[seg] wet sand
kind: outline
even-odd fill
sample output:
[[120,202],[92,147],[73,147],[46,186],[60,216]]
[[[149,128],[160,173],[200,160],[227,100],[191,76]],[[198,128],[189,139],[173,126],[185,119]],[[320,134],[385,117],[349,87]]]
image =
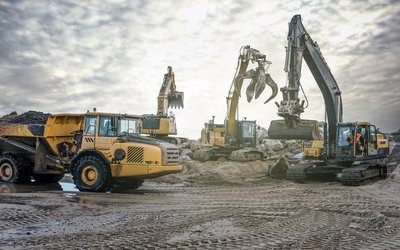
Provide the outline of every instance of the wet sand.
[[115,248],[138,249],[178,248],[183,249],[268,249],[272,248],[299,249],[400,249],[400,176],[393,177],[361,187],[346,187],[337,182],[310,182],[302,185],[285,180],[265,180],[239,185],[225,183],[209,185],[205,183],[186,183],[175,184],[155,182],[146,182],[139,190],[110,193],[82,193],[77,191],[71,183],[62,182],[58,185],[18,185],[2,184],[0,198],[0,248],[5,249]]

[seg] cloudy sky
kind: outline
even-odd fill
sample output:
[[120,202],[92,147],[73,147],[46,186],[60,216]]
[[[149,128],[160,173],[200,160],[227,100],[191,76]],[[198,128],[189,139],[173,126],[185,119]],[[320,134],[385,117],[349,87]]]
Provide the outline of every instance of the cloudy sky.
[[[400,0],[368,1],[317,1],[268,0],[252,1],[207,1],[203,0],[173,1],[138,0],[94,1],[0,1],[0,116],[14,111],[21,112],[32,110],[54,113],[81,113],[94,107],[101,111],[140,114],[156,113],[158,92],[168,65],[174,68],[177,90],[185,92],[185,109],[173,110],[177,118],[179,135],[198,139],[203,123],[215,115],[216,121],[222,123],[226,113],[225,99],[234,75],[240,46],[250,45],[264,53],[272,63],[268,71],[280,87],[286,84],[286,76],[284,70],[285,46],[287,42],[288,23],[294,14],[301,14],[307,31],[318,44],[342,91],[345,121],[370,121],[385,131],[394,131],[400,128]],[[255,120],[263,127],[268,127],[271,120],[276,119],[277,108],[272,102],[281,100],[281,93],[269,104],[262,104],[272,94],[268,87],[259,99],[248,104],[244,97],[240,102],[240,117]],[[305,62],[301,80],[310,103],[302,118],[324,120],[324,108],[322,96]]]

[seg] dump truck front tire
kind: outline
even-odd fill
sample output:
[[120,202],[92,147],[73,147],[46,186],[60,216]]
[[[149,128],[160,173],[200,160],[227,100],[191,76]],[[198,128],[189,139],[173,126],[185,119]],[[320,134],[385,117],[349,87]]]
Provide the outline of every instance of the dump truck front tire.
[[102,192],[106,191],[109,187],[110,172],[109,168],[102,160],[95,156],[84,156],[77,161],[76,167],[73,172],[74,182],[76,186],[80,191],[97,192]]
[[13,183],[25,183],[29,181],[30,180],[29,167],[26,161],[20,157],[14,155],[8,154],[4,154],[0,155],[0,182]]

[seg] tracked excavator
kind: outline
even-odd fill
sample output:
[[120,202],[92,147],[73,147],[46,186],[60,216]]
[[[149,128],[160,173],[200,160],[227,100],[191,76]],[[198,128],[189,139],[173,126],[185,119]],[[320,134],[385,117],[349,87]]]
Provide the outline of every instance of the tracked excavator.
[[[287,85],[280,89],[283,95],[283,100],[279,103],[275,102],[278,107],[278,115],[284,118],[283,120],[275,120],[271,122],[268,132],[270,139],[289,139],[312,140],[312,146],[303,150],[305,162],[289,168],[286,175],[288,179],[300,182],[313,178],[321,179],[330,176],[339,177],[343,185],[361,185],[377,178],[385,177],[387,170],[381,159],[386,158],[389,152],[388,140],[376,129],[375,125],[365,122],[343,122],[342,118],[343,108],[340,89],[323,56],[317,43],[313,41],[303,25],[300,15],[295,15],[289,24],[288,43],[286,50],[285,71],[288,77]],[[308,105],[308,99],[300,101],[299,95],[300,89],[304,93],[300,81],[303,57],[322,93],[324,99],[327,122],[320,123],[317,121],[300,119],[300,115]],[[320,127],[323,127],[323,136],[320,132]]]
[[182,137],[170,136],[173,135],[177,135],[176,121],[175,117],[172,113],[168,114],[168,108],[184,108],[183,100],[184,102],[184,93],[176,90],[175,75],[171,66],[167,66],[167,72],[164,76],[157,100],[157,115],[150,114],[142,115],[142,134],[146,134],[152,137],[178,145],[182,144],[189,139]]
[[[271,63],[266,59],[266,55],[248,45],[241,47],[236,70],[227,98],[227,113],[224,124],[215,124],[215,117],[206,124],[201,133],[201,141],[203,146],[208,146],[208,148],[195,151],[194,155],[194,159],[204,161],[217,159],[220,157],[227,157],[232,160],[243,161],[263,159],[263,152],[256,149],[256,121],[247,120],[246,118],[239,120],[238,115],[238,105],[242,87],[245,79],[251,79],[250,83],[246,91],[247,101],[250,102],[253,98],[257,99],[264,90],[266,85],[272,87],[272,95],[264,102],[267,103],[277,95],[278,91],[277,85],[266,71]],[[247,70],[249,63],[257,63],[257,67],[254,69]]]

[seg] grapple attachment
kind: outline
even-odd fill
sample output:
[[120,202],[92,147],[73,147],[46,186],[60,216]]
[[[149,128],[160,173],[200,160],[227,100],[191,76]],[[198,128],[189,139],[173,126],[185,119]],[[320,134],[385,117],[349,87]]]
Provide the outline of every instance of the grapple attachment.
[[266,84],[271,87],[272,91],[272,92],[271,96],[263,103],[265,104],[274,98],[275,98],[278,93],[278,87],[274,80],[271,77],[269,73],[268,73],[264,76],[266,76]]
[[[264,104],[268,102],[273,99],[277,95],[278,91],[278,87],[277,85],[271,77],[269,73],[265,73],[265,69],[262,67],[257,67],[256,71],[252,69],[248,71],[244,74],[238,77],[237,78],[235,84],[235,90],[239,89],[238,84],[238,82],[242,80],[243,79],[251,79],[251,81],[249,85],[246,90],[247,101],[250,102],[253,98],[253,96],[256,100],[261,94],[264,90],[266,85],[270,86],[272,90],[272,93],[270,97],[264,103]],[[240,90],[239,92],[239,97],[240,95]]]
[[183,108],[184,106],[184,94],[185,93],[176,91],[173,93],[169,93],[168,96],[168,107],[173,108]]
[[292,140],[290,139],[307,140],[318,140],[323,139],[319,130],[319,125],[318,121],[312,120],[300,120],[296,123],[294,127],[287,127],[285,120],[272,120],[270,126],[268,130],[268,134],[269,138],[274,139],[287,139]]

